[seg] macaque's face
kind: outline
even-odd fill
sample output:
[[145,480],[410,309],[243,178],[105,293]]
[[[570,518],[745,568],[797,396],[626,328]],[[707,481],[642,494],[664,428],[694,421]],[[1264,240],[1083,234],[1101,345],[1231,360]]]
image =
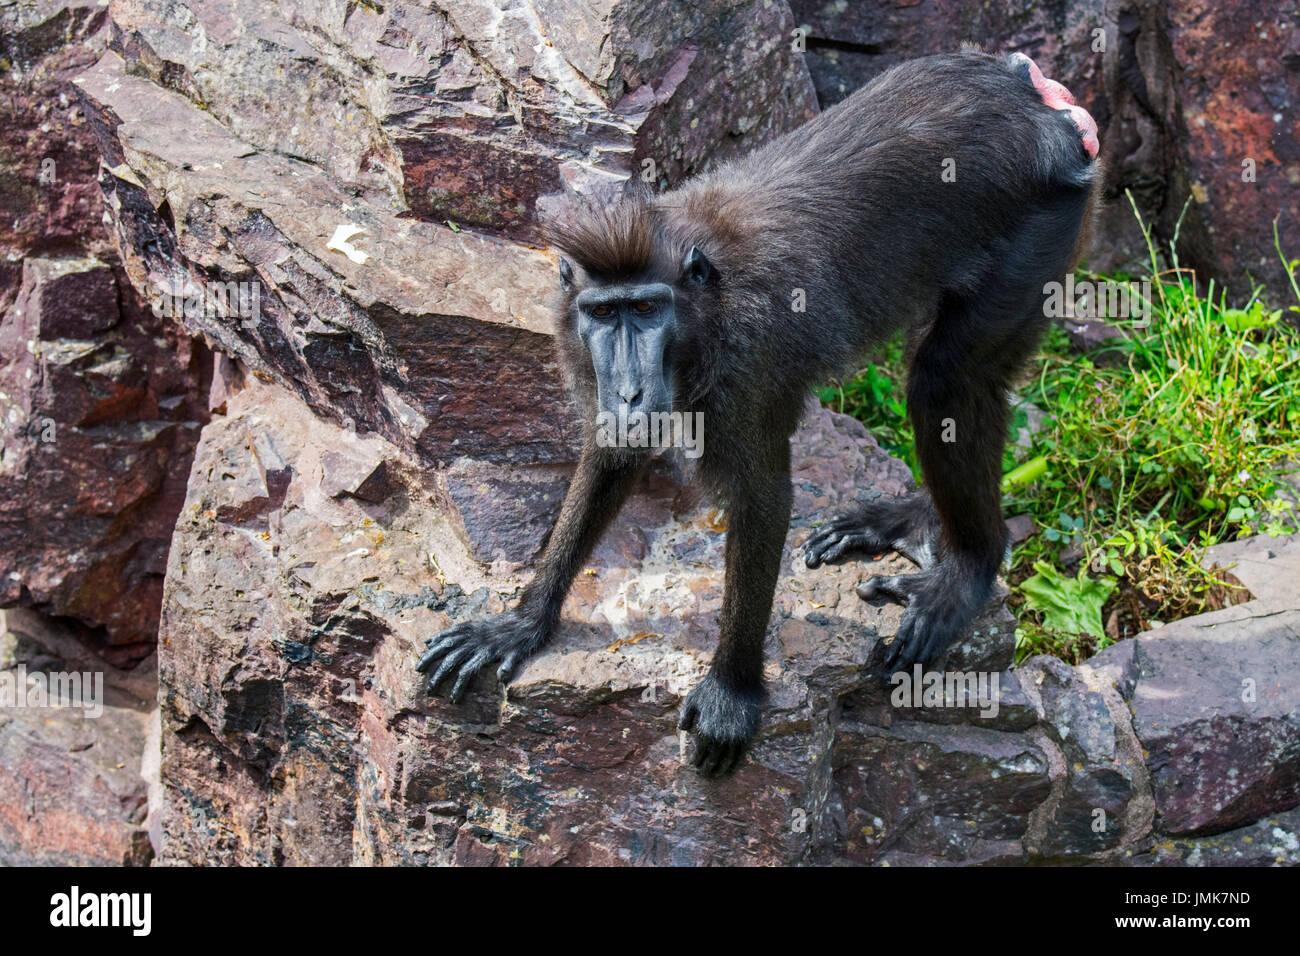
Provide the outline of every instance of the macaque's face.
[[674,291],[667,283],[592,285],[575,296],[576,329],[591,358],[597,385],[597,412],[617,416],[649,415],[673,411],[673,372],[669,358],[677,324]]
[[599,428],[601,420],[619,422],[632,447],[646,447],[646,435],[639,434],[645,423],[674,412],[676,371],[673,360],[676,346],[688,339],[682,325],[716,290],[720,275],[697,247],[692,246],[681,263],[677,285],[661,280],[587,281],[580,287],[571,264],[561,256],[559,263],[560,281],[564,290],[573,296],[570,315],[574,329],[589,357],[596,382],[596,424]]

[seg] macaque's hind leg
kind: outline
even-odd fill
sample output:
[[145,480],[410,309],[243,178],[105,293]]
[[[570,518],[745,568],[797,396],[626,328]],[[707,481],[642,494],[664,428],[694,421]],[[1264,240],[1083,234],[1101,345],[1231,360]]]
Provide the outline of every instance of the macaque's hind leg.
[[923,490],[909,496],[862,505],[832,519],[812,533],[804,544],[806,565],[810,568],[838,561],[849,553],[875,554],[886,551],[895,551],[910,559],[924,570],[934,566],[939,558],[940,522],[929,493]]
[[[883,660],[887,671],[936,660],[963,635],[988,602],[1009,538],[1001,513],[1002,460],[1010,411],[1006,389],[1033,351],[1047,321],[1043,300],[1044,284],[1065,275],[1088,203],[1087,189],[1064,189],[1024,218],[982,287],[969,295],[945,295],[935,322],[920,342],[908,379],[908,409],[913,422],[918,458],[942,528],[939,562],[902,588],[907,600],[902,623]],[[879,581],[865,582],[868,593],[889,592]]]
[[951,299],[919,347],[909,377],[908,404],[925,481],[942,528],[939,561],[923,573],[903,578],[872,578],[859,587],[861,597],[891,596],[907,605],[901,625],[883,660],[886,672],[935,661],[964,634],[989,600],[1009,536],[1001,514],[1001,472],[1009,415],[1006,388],[1034,347],[1042,324],[1041,284],[998,284],[969,299]]

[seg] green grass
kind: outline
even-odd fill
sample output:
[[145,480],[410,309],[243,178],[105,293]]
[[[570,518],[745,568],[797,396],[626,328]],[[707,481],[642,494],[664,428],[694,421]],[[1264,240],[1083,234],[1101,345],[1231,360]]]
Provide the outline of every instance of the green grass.
[[818,400],[828,407],[856,418],[864,423],[884,450],[907,463],[919,481],[920,475],[911,423],[906,414],[906,371],[904,342],[901,336],[885,344],[874,358],[847,381],[834,383],[817,389]]
[[[1276,535],[1295,531],[1298,517],[1278,479],[1283,469],[1300,461],[1300,337],[1258,289],[1242,307],[1232,308],[1211,282],[1203,290],[1173,252],[1162,258],[1143,224],[1150,260],[1147,276],[1104,276],[1150,279],[1149,327],[1108,319],[1124,331],[1123,339],[1088,355],[1072,354],[1065,333],[1054,326],[1036,361],[1033,379],[1018,392],[1048,415],[1027,452],[1010,449],[1004,461],[1004,513],[1032,516],[1037,532],[1016,549],[1008,576],[1019,621],[1017,657],[1049,652],[1075,662],[1118,639],[1178,618],[1245,598],[1229,574],[1200,567],[1207,546],[1258,532]],[[890,348],[850,381],[821,390],[822,401],[862,419],[888,450],[916,466],[903,398],[902,346]],[[1290,279],[1291,311],[1300,312],[1299,261],[1283,259]]]

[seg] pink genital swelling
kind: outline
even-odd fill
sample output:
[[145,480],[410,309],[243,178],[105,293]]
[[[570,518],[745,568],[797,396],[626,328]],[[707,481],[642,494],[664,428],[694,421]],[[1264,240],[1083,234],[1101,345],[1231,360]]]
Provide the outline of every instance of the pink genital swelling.
[[1088,155],[1095,158],[1099,151],[1098,131],[1095,121],[1085,109],[1077,105],[1073,96],[1065,86],[1056,81],[1046,77],[1032,59],[1021,53],[1012,54],[1012,61],[1023,61],[1027,63],[1032,84],[1040,94],[1045,104],[1053,108],[1067,112],[1082,134],[1082,141]]

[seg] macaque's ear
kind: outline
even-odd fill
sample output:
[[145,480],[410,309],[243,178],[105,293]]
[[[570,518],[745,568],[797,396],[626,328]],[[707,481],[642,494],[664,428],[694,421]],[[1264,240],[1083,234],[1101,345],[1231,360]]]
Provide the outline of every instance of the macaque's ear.
[[571,264],[565,258],[559,257],[559,270],[561,285],[565,291],[571,291],[574,285],[574,275]]
[[706,284],[716,277],[717,271],[697,246],[692,246],[683,262],[683,277],[688,283],[701,286]]

